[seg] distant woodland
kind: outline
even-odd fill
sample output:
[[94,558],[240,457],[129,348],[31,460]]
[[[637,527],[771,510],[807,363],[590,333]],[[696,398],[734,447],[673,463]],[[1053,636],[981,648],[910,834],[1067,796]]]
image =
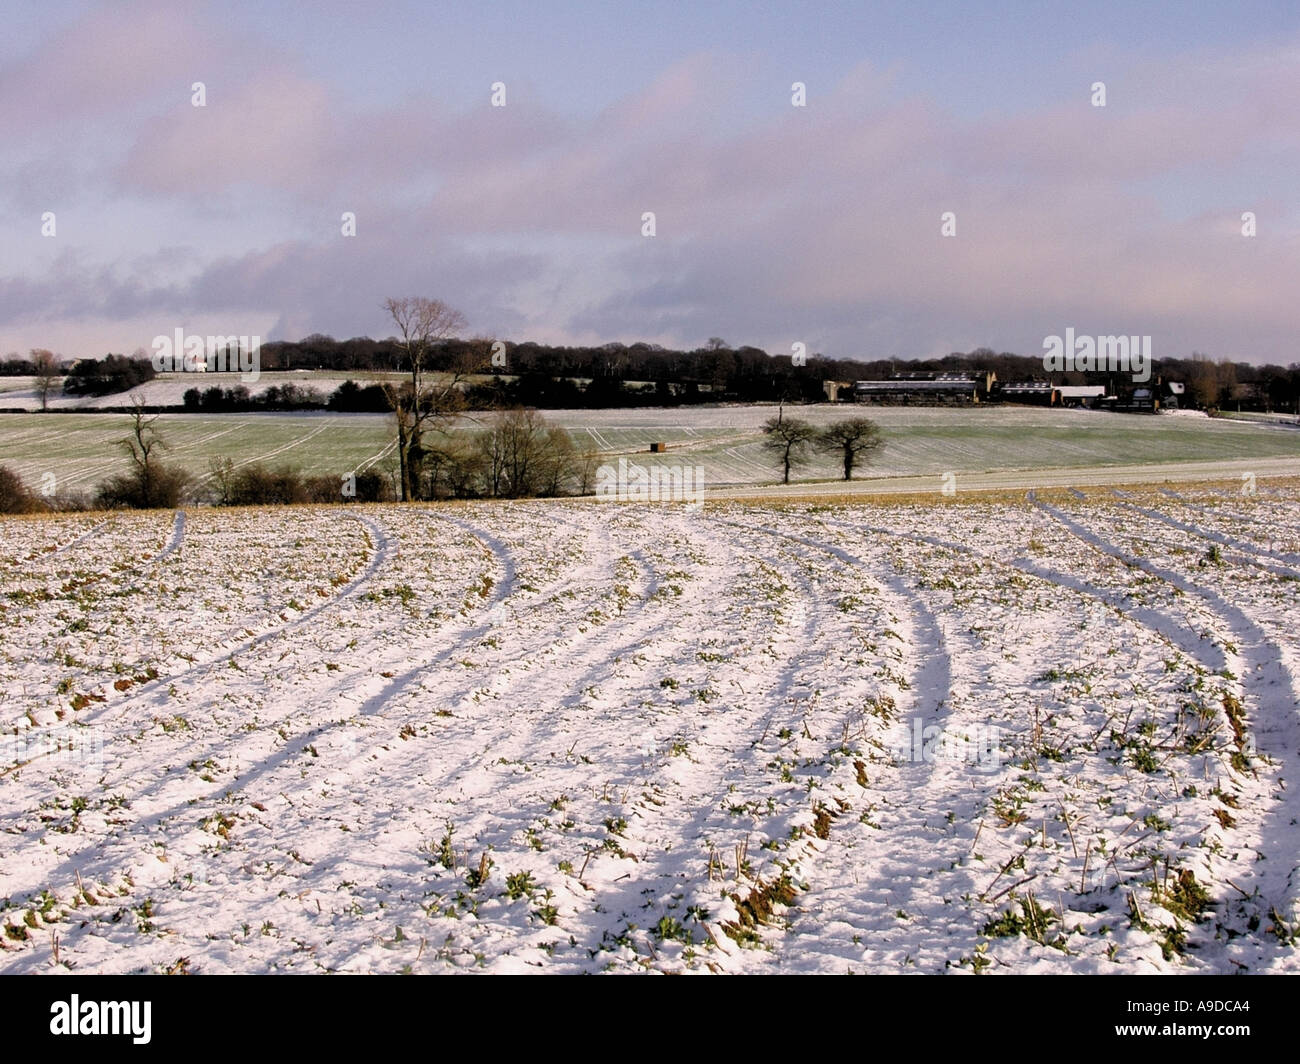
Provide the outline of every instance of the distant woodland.
[[[734,347],[715,337],[702,347],[680,351],[649,343],[566,346],[506,342],[493,378],[480,376],[465,388],[469,407],[481,409],[521,406],[549,409],[651,405],[668,406],[707,402],[822,401],[824,380],[884,379],[897,371],[993,371],[1001,381],[1045,379],[1042,357],[979,348],[934,359],[836,359],[810,353],[804,366],[795,366],[791,354],[772,354],[753,346]],[[1300,403],[1300,362],[1259,366],[1193,354],[1188,358],[1155,358],[1153,375],[1187,383],[1192,406],[1295,411]],[[405,358],[399,340],[362,337],[342,340],[316,334],[295,342],[268,342],[261,346],[261,371],[316,370],[357,373],[403,371]],[[355,387],[329,397],[288,386],[288,393],[260,397],[257,404],[276,409],[326,406],[338,410],[387,410],[380,391],[362,380]],[[491,340],[454,338],[440,341],[429,354],[428,369],[433,372],[472,360],[490,366]],[[101,394],[112,385],[139,383],[117,360],[110,374],[96,368],[101,360],[87,359],[76,363],[72,390]],[[205,409],[234,409],[252,402],[239,388],[224,389],[225,396],[199,385],[185,405]],[[0,375],[37,375],[38,359],[11,354],[0,362]],[[1101,383],[1100,378],[1081,373],[1055,374],[1057,384]],[[148,361],[143,349],[135,357]]]

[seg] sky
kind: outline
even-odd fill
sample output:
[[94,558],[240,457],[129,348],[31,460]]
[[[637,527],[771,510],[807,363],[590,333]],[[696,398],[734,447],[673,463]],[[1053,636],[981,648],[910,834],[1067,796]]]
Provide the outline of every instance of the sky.
[[1257,363],[1300,362],[1300,4],[1214,4],[593,2],[395,3],[76,3],[8,1],[0,43],[0,355],[46,346],[69,358],[133,351],[177,330],[281,339],[391,335],[383,299],[411,295],[442,299],[466,316],[468,336],[574,344],[645,341],[690,349],[714,337],[788,354],[796,343],[834,358],[922,358],[983,346],[1035,355],[1050,335],[1151,335],[1156,358],[1203,354]]

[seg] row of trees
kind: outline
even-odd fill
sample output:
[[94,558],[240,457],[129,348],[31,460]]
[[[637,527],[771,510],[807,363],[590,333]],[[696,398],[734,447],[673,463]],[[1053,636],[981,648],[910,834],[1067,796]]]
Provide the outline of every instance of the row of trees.
[[[288,411],[319,409],[338,409],[316,389],[292,383],[273,385],[256,394],[251,393],[245,385],[225,387],[214,385],[204,389],[192,388],[186,390],[182,399],[185,410],[197,412]],[[387,409],[381,395],[378,410]],[[358,387],[352,382],[347,381],[354,388]]]
[[[1043,377],[1042,358],[982,348],[927,360],[833,359],[813,354],[799,367],[788,353],[772,355],[751,345],[733,349],[719,337],[693,350],[675,350],[649,343],[572,347],[527,343],[494,345],[493,340],[457,338],[464,322],[458,313],[439,301],[406,299],[386,301],[399,334],[383,341],[364,338],[342,341],[315,334],[301,341],[267,343],[260,348],[260,367],[265,370],[302,369],[411,372],[410,353],[417,347],[426,374],[456,373],[467,365],[475,375],[501,373],[488,380],[463,374],[459,385],[470,409],[491,409],[517,405],[544,408],[668,406],[714,401],[819,401],[825,380],[880,379],[898,371],[992,371],[1003,381]],[[1244,409],[1300,411],[1300,364],[1256,366],[1194,354],[1189,358],[1158,358],[1153,365],[1154,376],[1188,383],[1191,403],[1206,410],[1239,406]],[[145,352],[79,360],[67,375],[70,394],[118,393],[153,376],[153,367]],[[12,353],[0,362],[0,373],[35,376],[43,410],[63,373],[59,359],[49,350],[34,349],[26,360]],[[309,390],[291,400],[279,398],[273,408],[390,409],[375,385],[326,399]],[[253,399],[212,398],[208,388],[186,404],[199,409],[247,409]],[[1058,384],[1102,383],[1105,375],[1070,373],[1053,377]]]
[[47,410],[49,397],[57,388],[61,377],[64,394],[97,396],[122,392],[153,379],[156,373],[150,359],[110,354],[101,360],[91,359],[78,359],[65,374],[60,359],[49,349],[32,349],[27,360],[18,359],[12,355],[2,364],[5,373],[12,374],[19,371],[35,378],[35,391],[40,400],[42,410]]
[[[677,387],[664,381],[634,388],[616,380],[596,379],[583,383],[567,378],[554,379],[536,373],[508,379],[497,375],[487,380],[466,380],[460,384],[466,410],[490,410],[524,407],[544,409],[596,409],[631,406],[673,406],[697,404],[713,398],[690,382]],[[195,412],[235,412],[269,410],[327,410],[337,412],[388,412],[392,409],[383,384],[362,384],[348,378],[327,396],[318,389],[294,383],[274,385],[254,394],[244,385],[187,388],[183,395],[184,410]]]
[[[157,418],[138,406],[132,412],[130,433],[120,442],[128,467],[100,484],[90,499],[43,500],[32,494],[11,470],[0,466],[0,513],[28,513],[51,509],[124,508],[171,508],[194,500],[223,505],[269,505],[350,501],[385,502],[397,497],[390,477],[374,469],[347,476],[308,476],[291,467],[270,468],[257,463],[237,465],[229,457],[212,460],[205,483],[200,483],[183,467],[163,461],[169,445],[156,428]],[[499,413],[482,429],[422,437],[418,476],[410,485],[413,499],[549,497],[592,493],[598,458],[592,451],[578,452],[566,430],[549,424],[535,409],[517,409]],[[848,418],[819,430],[801,419],[777,416],[764,424],[764,443],[789,481],[792,468],[805,462],[813,448],[838,455],[845,480],[851,480],[855,467],[883,445],[878,427],[866,418]]]
[[98,396],[121,393],[155,378],[157,373],[150,359],[110,354],[101,360],[81,359],[74,363],[64,380],[63,389],[65,394]]
[[[100,483],[90,496],[39,497],[30,491],[10,468],[0,466],[0,513],[31,513],[52,510],[173,508],[190,502],[236,505],[392,501],[402,493],[401,467],[395,476],[376,468],[342,476],[306,475],[289,465],[272,468],[256,463],[238,464],[228,457],[210,461],[207,478],[197,478],[183,466],[165,460],[170,446],[157,429],[157,417],[138,404],[132,410],[129,433],[119,443],[127,461],[125,469]],[[420,429],[418,450],[407,458],[409,499],[506,498],[591,494],[597,459],[593,451],[579,452],[566,430],[549,424],[536,410],[517,409],[497,413],[477,428],[452,431],[445,424],[430,430],[427,419]],[[407,447],[415,439],[408,426]]]
[[[1043,377],[1042,355],[999,352],[987,346],[930,359],[837,359],[809,352],[804,366],[796,366],[791,352],[771,353],[750,345],[735,347],[715,336],[699,348],[675,349],[651,343],[568,346],[527,342],[504,344],[505,372],[517,380],[532,378],[522,392],[498,397],[538,407],[583,406],[586,394],[566,378],[678,385],[679,389],[649,389],[661,405],[705,399],[777,400],[819,399],[824,380],[880,379],[898,371],[994,371],[1001,381]],[[300,341],[263,344],[262,369],[399,370],[406,365],[402,337],[377,340],[364,337],[340,341],[317,333]],[[1300,362],[1259,366],[1224,360],[1215,363],[1217,373],[1227,373],[1233,379],[1204,397],[1210,407],[1226,400],[1225,390],[1236,384],[1257,386],[1264,399],[1278,409],[1293,409],[1300,396]],[[483,338],[461,339],[448,335],[436,343],[429,368],[439,370],[469,356],[485,363],[493,342]],[[1156,358],[1152,371],[1167,380],[1191,381],[1194,375],[1204,376],[1206,356],[1194,353],[1190,358]],[[637,390],[625,388],[611,391],[604,405],[633,405],[649,398]],[[1065,374],[1057,383],[1088,384],[1086,374]],[[548,401],[546,383],[570,394],[558,401]],[[503,391],[516,382],[502,381],[498,387]]]

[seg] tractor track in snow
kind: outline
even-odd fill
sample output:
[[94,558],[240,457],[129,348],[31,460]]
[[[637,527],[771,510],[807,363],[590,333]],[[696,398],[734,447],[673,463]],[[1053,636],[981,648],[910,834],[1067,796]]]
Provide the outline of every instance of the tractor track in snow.
[[[145,700],[157,697],[173,684],[192,681],[215,668],[226,666],[235,658],[274,640],[282,638],[301,628],[353,595],[389,563],[394,552],[391,540],[378,524],[368,518],[355,517],[373,537],[374,553],[364,569],[335,594],[290,621],[246,638],[203,659],[195,661],[183,670],[156,677],[120,693],[110,685],[97,692],[82,692],[97,695],[103,700],[91,703],[98,708],[87,708],[76,712],[75,724],[82,726],[97,726],[116,719]],[[178,547],[184,524],[178,520],[172,544],[155,558],[159,558]],[[32,759],[0,769],[0,778],[33,763]]]
[[1256,752],[1272,759],[1279,767],[1279,790],[1272,810],[1265,814],[1258,831],[1258,851],[1264,860],[1256,864],[1248,881],[1255,884],[1265,908],[1264,917],[1274,910],[1294,921],[1300,913],[1300,856],[1292,829],[1300,820],[1300,787],[1293,785],[1300,776],[1300,707],[1295,682],[1269,635],[1239,607],[1227,601],[1215,591],[1130,552],[1084,526],[1057,508],[1041,502],[1037,507],[1101,554],[1108,555],[1163,581],[1185,593],[1203,599],[1233,634],[1242,664],[1240,685],[1248,706],[1249,735],[1254,739]]
[[[936,876],[954,880],[949,894],[956,896],[972,888],[968,872],[955,870],[969,850],[970,825],[948,828],[943,817],[971,793],[972,775],[968,766],[906,755],[891,757],[893,764],[868,763],[871,785],[864,797],[875,826],[849,816],[834,823],[811,871],[808,891],[797,895],[788,915],[789,926],[778,945],[774,962],[778,968],[793,956],[818,956],[829,970],[899,971],[908,963],[940,972],[957,947],[967,946],[976,928],[960,907],[926,902]],[[949,635],[922,591],[912,586],[893,558],[868,565],[860,548],[805,536],[790,537],[872,576],[889,593],[908,664],[908,690],[899,697],[889,749],[891,756],[907,751],[909,737],[932,726],[960,733],[972,723],[953,697],[953,645],[962,643],[964,656],[979,653],[962,632]],[[893,942],[900,933],[899,910],[929,923],[927,957],[903,957]],[[822,522],[824,529],[861,534],[861,529]],[[999,776],[981,774],[979,787],[989,791]],[[905,724],[903,743],[899,742],[897,723]],[[920,861],[916,850],[923,847],[927,856]]]
[[10,569],[28,567],[37,565],[47,560],[58,558],[100,533],[109,526],[110,522],[105,520],[98,522],[66,543],[53,549],[24,557],[12,559],[6,567]]
[[[251,785],[290,763],[303,747],[347,723],[339,719],[338,703],[348,701],[346,688],[352,684],[346,680],[330,691],[317,691],[317,698],[330,718],[297,725],[293,737],[264,758],[242,768],[234,779],[223,781],[223,788],[246,792]],[[346,595],[356,591],[391,562],[392,540],[375,527],[381,545],[365,570],[343,592],[286,625],[270,630],[195,668],[209,668],[306,625]],[[437,515],[480,544],[504,574],[495,584],[493,594],[476,609],[476,618],[508,598],[516,590],[516,564],[506,543],[467,522]],[[375,717],[402,695],[417,677],[439,662],[427,660],[403,674],[385,677],[378,691],[366,698],[352,716]],[[457,619],[439,626],[434,637],[456,628],[461,638],[446,644],[436,657],[442,661],[474,645],[499,622]],[[197,735],[178,756],[198,758],[237,755],[240,739],[233,746],[227,736],[214,742]],[[140,820],[137,830],[166,822],[192,804],[192,800],[153,812]],[[132,790],[133,803],[158,794],[176,781],[164,776],[145,787]],[[112,709],[123,709],[127,701],[147,696],[173,677],[151,681],[148,692],[142,687],[113,706],[105,706],[98,719]],[[361,777],[374,770],[371,754],[363,753],[355,758]],[[35,758],[6,771],[27,767]],[[194,668],[179,676],[194,676]],[[378,638],[382,642],[387,634],[381,632]],[[402,722],[393,720],[394,728]]]

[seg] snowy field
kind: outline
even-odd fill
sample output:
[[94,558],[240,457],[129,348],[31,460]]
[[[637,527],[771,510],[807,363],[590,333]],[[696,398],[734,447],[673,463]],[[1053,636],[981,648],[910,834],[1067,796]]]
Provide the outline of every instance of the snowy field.
[[[819,426],[847,417],[866,415],[879,423],[887,445],[854,473],[860,479],[979,474],[991,471],[1023,471],[1034,478],[1051,469],[1121,469],[1136,465],[1173,467],[1200,462],[1219,467],[1196,471],[1196,478],[1237,476],[1242,470],[1282,472],[1268,464],[1284,460],[1300,470],[1300,432],[1293,426],[1213,419],[1197,414],[1161,417],[1010,406],[957,409],[882,407],[821,404],[787,410]],[[761,425],[776,413],[776,406],[726,406],[701,408],[543,411],[547,420],[568,429],[577,447],[613,464],[622,456],[641,465],[698,468],[709,490],[770,484],[779,479],[779,469],[763,446]],[[203,480],[214,458],[229,458],[238,466],[257,462],[295,466],[310,475],[340,476],[369,468],[395,470],[394,431],[388,415],[313,413],[162,415],[157,424],[169,446],[166,458]],[[58,491],[86,491],[127,465],[120,443],[130,429],[125,414],[0,414],[0,464],[10,465],[35,491],[52,475]],[[834,455],[815,454],[793,473],[798,480],[836,480],[839,473]],[[482,428],[490,415],[465,417],[461,429]],[[647,453],[655,441],[668,445],[664,454]]]
[[634,506],[584,502],[92,515],[0,520],[0,900],[0,971],[153,972],[1293,972],[1300,971],[1300,645],[1294,623],[1300,564],[1300,484],[1260,481],[1258,494],[1061,492],[1007,504]]
[[[350,379],[364,385],[376,380],[391,379],[396,375],[363,371],[343,372],[295,370],[259,373],[256,380],[246,380],[240,373],[164,373],[125,392],[101,396],[64,395],[62,391],[63,378],[59,378],[54,388],[46,398],[46,409],[65,411],[128,407],[137,398],[152,406],[181,406],[186,391],[197,388],[201,391],[215,386],[225,388],[244,387],[252,396],[260,395],[272,387],[288,384],[315,390],[325,399],[343,382]],[[42,403],[34,376],[0,377],[0,406],[12,410],[41,411]]]

